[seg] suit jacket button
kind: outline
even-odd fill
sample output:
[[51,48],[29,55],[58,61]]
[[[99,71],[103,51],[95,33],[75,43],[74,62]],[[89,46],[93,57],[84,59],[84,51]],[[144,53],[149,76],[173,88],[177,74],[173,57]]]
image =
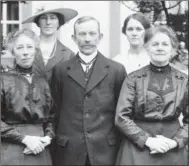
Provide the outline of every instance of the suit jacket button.
[[85,136],[87,137],[88,136],[88,132],[85,132]]
[[88,99],[91,95],[91,93],[89,92],[85,94],[85,99]]
[[89,113],[87,111],[85,114],[86,119],[88,116],[89,118]]

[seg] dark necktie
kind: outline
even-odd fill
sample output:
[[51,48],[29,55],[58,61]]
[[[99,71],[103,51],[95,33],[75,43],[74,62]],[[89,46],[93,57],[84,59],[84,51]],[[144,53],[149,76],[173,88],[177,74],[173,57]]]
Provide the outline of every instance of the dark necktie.
[[78,56],[79,58],[80,63],[86,66],[86,70],[83,72],[88,73],[90,69],[90,65],[92,65],[95,61],[97,56],[94,57],[91,61],[87,63],[85,62]]

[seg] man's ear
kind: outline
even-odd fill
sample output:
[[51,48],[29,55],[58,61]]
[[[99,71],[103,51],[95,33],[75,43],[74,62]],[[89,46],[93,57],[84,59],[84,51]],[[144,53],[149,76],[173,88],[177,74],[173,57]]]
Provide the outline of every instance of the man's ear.
[[100,32],[99,39],[101,40],[103,38],[103,34],[101,33]]
[[71,37],[74,42],[76,43],[76,38],[74,34],[71,36]]

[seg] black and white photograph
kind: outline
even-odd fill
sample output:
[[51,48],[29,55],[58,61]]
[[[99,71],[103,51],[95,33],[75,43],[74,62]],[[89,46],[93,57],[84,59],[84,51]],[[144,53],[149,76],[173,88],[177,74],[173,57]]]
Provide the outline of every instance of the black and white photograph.
[[34,1],[2,1],[0,2],[1,10],[1,41],[0,70],[1,110],[1,153],[0,162],[2,166],[11,165],[36,165],[61,166],[76,165],[80,166],[113,165],[189,165],[189,134],[188,127],[189,123],[188,64],[188,1],[162,1],[158,0],[136,1]]

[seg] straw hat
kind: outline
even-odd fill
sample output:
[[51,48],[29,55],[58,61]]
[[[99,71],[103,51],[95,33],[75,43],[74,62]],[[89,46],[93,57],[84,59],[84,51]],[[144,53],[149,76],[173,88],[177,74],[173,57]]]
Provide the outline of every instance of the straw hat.
[[44,7],[40,8],[42,9],[38,9],[38,11],[32,16],[23,21],[22,24],[28,23],[32,23],[33,22],[37,24],[38,27],[38,21],[39,17],[43,14],[49,13],[53,13],[57,14],[58,18],[59,18],[59,22],[60,26],[64,24],[78,15],[78,12],[75,10],[68,8],[61,8],[51,9],[47,9]]

